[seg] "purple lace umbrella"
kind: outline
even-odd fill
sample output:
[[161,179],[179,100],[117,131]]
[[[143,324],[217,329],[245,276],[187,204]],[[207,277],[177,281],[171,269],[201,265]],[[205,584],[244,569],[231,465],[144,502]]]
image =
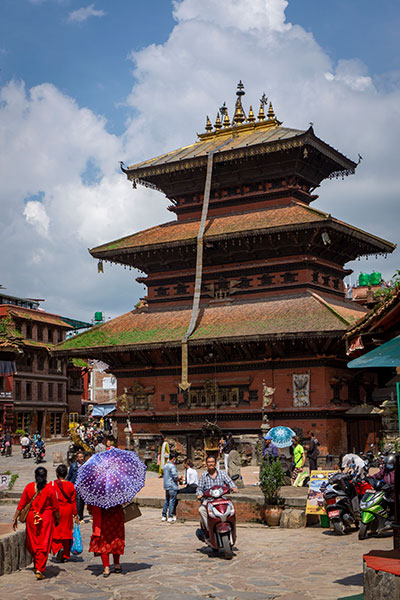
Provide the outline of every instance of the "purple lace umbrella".
[[75,487],[85,503],[107,509],[131,501],[145,484],[146,465],[141,461],[135,452],[111,448],[112,449],[95,454],[79,468]]

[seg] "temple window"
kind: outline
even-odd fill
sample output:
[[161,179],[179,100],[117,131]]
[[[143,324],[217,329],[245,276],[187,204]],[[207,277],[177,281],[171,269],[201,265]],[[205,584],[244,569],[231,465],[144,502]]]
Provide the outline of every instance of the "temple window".
[[261,285],[271,285],[273,282],[274,278],[275,277],[268,274],[263,274],[260,279]]
[[312,277],[312,279],[313,283],[319,283],[319,273],[317,272],[313,272]]
[[298,273],[295,273],[287,272],[281,275],[282,280],[284,283],[288,283],[295,282],[297,277]]
[[178,282],[176,288],[176,292],[178,295],[187,294],[187,285],[181,282]]
[[323,283],[325,286],[329,286],[330,282],[330,276],[323,276],[322,279],[323,279]]
[[332,281],[334,289],[339,289],[340,280],[337,278],[338,279],[333,279]]
[[168,288],[164,287],[159,287],[155,289],[156,295],[156,296],[161,297],[159,296],[164,296],[168,295]]
[[58,329],[57,336],[58,334],[58,342],[62,342],[63,340],[63,331],[62,329]]
[[170,394],[170,403],[173,404],[177,404],[178,397],[177,394]]
[[43,339],[43,328],[39,326],[37,328],[37,339],[38,341],[42,341]]
[[246,288],[250,287],[250,279],[244,276],[243,275],[240,279],[239,287],[242,288]]

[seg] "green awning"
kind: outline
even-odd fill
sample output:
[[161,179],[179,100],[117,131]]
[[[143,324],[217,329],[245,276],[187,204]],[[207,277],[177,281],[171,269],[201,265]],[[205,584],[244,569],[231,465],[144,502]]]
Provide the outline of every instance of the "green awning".
[[400,367],[400,336],[398,336],[371,351],[349,362],[347,366],[351,368],[386,367]]

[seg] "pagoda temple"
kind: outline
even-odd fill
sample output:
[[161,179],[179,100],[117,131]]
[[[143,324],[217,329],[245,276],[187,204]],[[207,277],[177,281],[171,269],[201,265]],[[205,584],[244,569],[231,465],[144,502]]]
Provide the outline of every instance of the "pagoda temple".
[[[262,422],[288,425],[305,437],[313,429],[326,452],[337,453],[351,447],[347,410],[370,394],[374,383],[347,369],[343,332],[365,314],[367,309],[345,298],[346,263],[361,256],[391,253],[396,246],[311,206],[318,196],[314,193],[324,179],[351,176],[358,165],[316,136],[311,126],[306,131],[284,127],[275,114],[272,104],[263,94],[258,111],[243,106],[244,88],[240,81],[231,117],[225,102],[217,114],[214,126],[207,116],[205,130],[193,144],[123,169],[134,188],[140,184],[159,190],[167,196],[174,220],[91,249],[89,253],[101,263],[110,262],[138,269],[146,274],[136,279],[147,286],[147,295],[130,311],[56,346],[54,354],[99,359],[106,362],[117,379],[120,406],[128,408],[134,432],[139,435],[161,434],[178,440],[190,457],[194,453],[204,420],[216,421],[220,427],[235,434],[259,434]],[[120,411],[116,413],[122,429],[127,415]]]

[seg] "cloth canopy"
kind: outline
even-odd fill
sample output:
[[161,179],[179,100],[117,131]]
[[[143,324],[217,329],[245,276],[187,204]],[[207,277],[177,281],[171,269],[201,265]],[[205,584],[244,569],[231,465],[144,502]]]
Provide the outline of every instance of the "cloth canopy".
[[400,336],[398,336],[367,353],[349,362],[347,366],[351,368],[386,367],[400,367]]
[[106,405],[95,405],[92,412],[92,416],[97,417],[103,417],[107,415],[116,409],[116,405],[114,404],[110,404]]
[[5,376],[14,374],[16,371],[16,365],[15,361],[0,360],[0,376]]

